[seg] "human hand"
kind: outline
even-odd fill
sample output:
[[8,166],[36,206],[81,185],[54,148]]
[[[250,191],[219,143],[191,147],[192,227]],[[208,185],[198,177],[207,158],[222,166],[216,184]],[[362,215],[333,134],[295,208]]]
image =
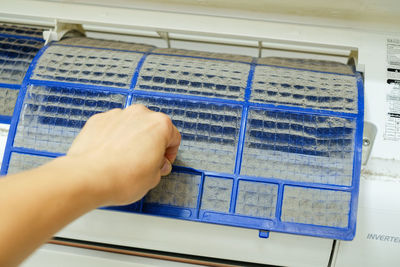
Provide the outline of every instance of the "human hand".
[[176,157],[181,138],[179,133],[167,115],[151,111],[142,105],[133,105],[123,110],[117,109],[95,115],[89,119],[74,141],[67,154],[37,168],[0,178],[0,237],[0,266],[16,266],[39,246],[68,223],[87,212],[100,206],[128,204],[139,200],[151,189],[157,185],[162,175],[167,175],[171,170],[171,164]]
[[141,104],[131,106],[123,110],[119,109],[114,109],[104,113],[97,114],[90,118],[72,144],[65,159],[73,162],[72,166],[81,169],[85,172],[85,186],[101,200],[100,205],[119,205],[128,204],[140,200],[147,192],[158,184],[161,176],[169,174],[177,154],[181,138],[180,134],[167,115],[149,110]]

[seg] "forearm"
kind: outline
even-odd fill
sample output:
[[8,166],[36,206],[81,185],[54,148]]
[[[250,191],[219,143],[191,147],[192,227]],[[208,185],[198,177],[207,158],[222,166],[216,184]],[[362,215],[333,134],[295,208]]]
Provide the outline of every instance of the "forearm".
[[81,215],[103,204],[101,194],[97,194],[86,181],[89,176],[97,175],[89,168],[83,168],[78,161],[63,157],[53,161],[46,165],[31,171],[9,176],[0,180],[0,266],[13,266],[18,264],[36,248],[64,226]]

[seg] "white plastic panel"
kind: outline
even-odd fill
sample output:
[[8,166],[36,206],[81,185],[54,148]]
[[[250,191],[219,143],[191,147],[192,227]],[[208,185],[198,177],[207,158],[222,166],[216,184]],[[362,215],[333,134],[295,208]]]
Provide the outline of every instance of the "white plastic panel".
[[[349,2],[345,0],[329,1],[310,0],[306,1],[288,0],[284,1],[266,0],[255,0],[251,1],[245,0],[204,0],[200,1],[176,0],[140,0],[136,1],[124,0],[116,0],[111,2],[106,0],[75,0],[78,4],[99,5],[109,7],[115,7],[127,9],[138,9],[162,11],[171,13],[176,12],[191,14],[204,14],[216,16],[239,16],[247,19],[268,20],[284,20],[287,22],[299,22],[303,24],[307,24],[311,23],[315,24],[344,26],[349,25],[353,27],[368,29],[375,29],[386,26],[389,29],[395,29],[395,25],[400,23],[398,16],[400,9],[397,0],[382,0],[378,1],[370,0],[356,0]],[[59,2],[70,3],[70,0],[49,0],[49,2]]]
[[5,147],[6,145],[7,138],[9,127],[9,125],[7,124],[0,124],[0,162],[2,161]]
[[400,174],[399,176],[400,163],[397,167],[393,166],[391,168],[397,171],[397,178],[392,176],[392,178],[387,177],[383,180],[384,176],[369,177],[361,180],[358,215],[357,233],[355,239],[351,242],[338,242],[333,267],[345,267],[349,266],[358,267],[373,267],[377,266],[394,267],[399,266],[400,260],[399,254],[400,248],[400,232],[398,223],[400,219],[399,193],[400,191]]
[[102,210],[95,210],[77,220],[56,235],[62,237],[135,247],[181,253],[243,261],[298,267],[313,266],[319,267],[327,265],[332,245],[332,240],[302,236],[276,233],[272,233],[268,239],[258,238],[258,231],[254,230],[177,220],[150,216]]
[[87,267],[91,266],[102,267],[148,267],[152,266],[154,267],[158,266],[162,267],[166,266],[189,267],[195,265],[176,262],[140,257],[107,252],[94,250],[49,244],[44,245],[21,265],[23,267],[55,267],[53,266],[61,267]]

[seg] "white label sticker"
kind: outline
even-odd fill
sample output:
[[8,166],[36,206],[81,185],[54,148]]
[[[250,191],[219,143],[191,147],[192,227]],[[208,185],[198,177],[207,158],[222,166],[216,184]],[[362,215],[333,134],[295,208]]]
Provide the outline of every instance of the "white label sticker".
[[400,140],[400,84],[393,84],[393,87],[390,93],[387,95],[388,109],[385,126],[384,139],[389,140],[393,140],[395,141]]
[[387,39],[387,59],[388,67],[400,67],[400,39]]

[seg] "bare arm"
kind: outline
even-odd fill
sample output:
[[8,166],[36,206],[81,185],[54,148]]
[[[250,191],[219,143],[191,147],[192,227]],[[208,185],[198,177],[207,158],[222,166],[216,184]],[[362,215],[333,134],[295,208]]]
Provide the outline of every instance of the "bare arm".
[[166,175],[171,171],[171,164],[175,159],[180,142],[180,134],[166,115],[150,111],[141,105],[134,105],[124,110],[117,109],[93,116],[86,124],[75,140],[66,156],[58,158],[43,166],[36,169],[13,175],[0,179],[0,266],[14,266],[19,264],[40,245],[48,240],[53,234],[78,217],[91,210],[100,206],[128,204],[141,199],[147,192],[158,184],[161,176]]

